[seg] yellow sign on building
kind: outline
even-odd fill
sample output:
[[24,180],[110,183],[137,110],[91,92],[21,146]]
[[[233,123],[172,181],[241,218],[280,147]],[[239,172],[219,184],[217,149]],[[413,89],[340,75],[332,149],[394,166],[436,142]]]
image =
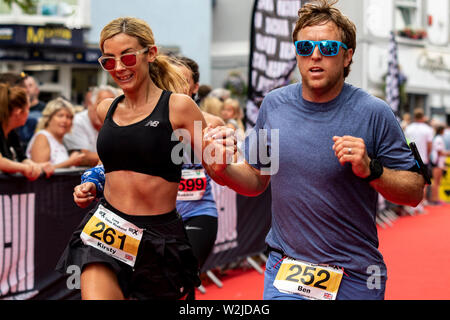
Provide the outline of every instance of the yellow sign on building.
[[72,39],[72,33],[70,29],[65,28],[43,27],[38,27],[30,26],[27,28],[26,41],[27,43],[36,44],[43,44],[49,41],[53,41],[57,39],[69,41]]

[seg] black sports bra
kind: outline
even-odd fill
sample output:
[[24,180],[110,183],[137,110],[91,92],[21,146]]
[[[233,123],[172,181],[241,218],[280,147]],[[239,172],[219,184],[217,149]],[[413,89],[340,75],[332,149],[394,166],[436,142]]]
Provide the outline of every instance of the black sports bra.
[[169,118],[169,100],[171,92],[164,90],[157,104],[151,114],[147,117],[139,122],[124,126],[117,125],[113,120],[113,115],[119,103],[125,97],[123,95],[115,99],[111,105],[98,136],[97,145],[97,151],[105,169],[105,173],[122,170],[133,171],[154,176],[159,176],[170,182],[175,182],[179,183],[181,178],[181,164],[176,164],[172,161],[171,156],[173,148],[180,142],[171,140],[173,131]]

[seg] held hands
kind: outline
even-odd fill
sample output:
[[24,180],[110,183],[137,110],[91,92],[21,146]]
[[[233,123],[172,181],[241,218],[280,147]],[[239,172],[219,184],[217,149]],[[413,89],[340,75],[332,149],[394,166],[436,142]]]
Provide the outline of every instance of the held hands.
[[349,136],[345,136],[343,137],[333,137],[334,144],[333,149],[335,152],[335,154],[341,164],[350,163],[352,166],[353,173],[357,176],[361,178],[367,178],[370,174],[370,159],[368,155],[364,140],[362,139]]
[[235,135],[235,130],[225,126],[221,126],[214,128],[208,126],[203,131],[203,162],[215,173],[219,173],[223,171],[227,168],[228,164],[232,163],[237,151],[237,141]]
[[42,169],[40,165],[36,163],[35,163],[30,160],[23,163],[24,166],[23,169],[22,173],[28,180],[33,181],[37,180],[40,176],[42,172]]
[[23,167],[22,173],[28,180],[33,181],[37,180],[41,175],[43,173],[44,173],[46,178],[48,178],[52,175],[53,175],[55,169],[53,165],[49,162],[39,163],[37,163],[29,159],[27,159],[23,161],[24,169]]
[[86,183],[78,185],[74,188],[74,192],[73,194],[75,203],[81,208],[85,208],[90,205],[95,198],[96,198],[97,190],[95,184],[91,182],[86,182]]
[[40,168],[41,166],[41,171],[45,173],[46,178],[49,178],[52,174],[53,176],[54,170],[55,172],[55,168],[50,162],[47,162],[43,163],[39,163]]

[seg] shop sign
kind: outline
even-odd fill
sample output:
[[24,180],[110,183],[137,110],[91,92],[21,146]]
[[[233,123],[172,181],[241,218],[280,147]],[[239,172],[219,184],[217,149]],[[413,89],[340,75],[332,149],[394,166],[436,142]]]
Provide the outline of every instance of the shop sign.
[[2,44],[17,45],[25,45],[42,46],[49,47],[47,46],[68,47],[84,47],[83,36],[83,29],[71,29],[61,26],[32,26],[13,25],[9,26],[0,26],[0,47]]
[[432,72],[433,73],[440,72],[444,72],[450,75],[450,66],[446,63],[445,58],[444,56],[440,54],[434,55],[433,56],[428,53],[428,51],[423,51],[421,55],[419,56],[418,61],[418,67]]
[[10,27],[0,27],[0,41],[12,41],[14,38],[14,29]]

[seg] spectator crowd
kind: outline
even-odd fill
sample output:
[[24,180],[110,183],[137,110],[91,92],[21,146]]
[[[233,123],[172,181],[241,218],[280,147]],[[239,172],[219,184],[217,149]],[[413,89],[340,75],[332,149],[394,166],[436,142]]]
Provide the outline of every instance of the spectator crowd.
[[[31,75],[8,72],[0,75],[0,98],[1,146],[0,171],[4,173],[20,173],[32,181],[43,175],[50,177],[58,168],[92,167],[98,164],[99,160],[96,148],[97,135],[102,125],[96,113],[96,106],[104,99],[117,97],[122,94],[121,89],[108,85],[93,86],[87,91],[82,105],[78,105],[65,97],[59,97],[46,102],[39,100],[40,89],[38,81]],[[447,157],[450,156],[450,127],[436,120],[431,120],[427,117],[423,108],[416,108],[411,114],[405,113],[402,118],[401,125],[408,142],[415,142],[432,179],[433,184],[425,189],[424,200],[417,208],[400,207],[394,206],[396,215],[426,213],[426,206],[443,204],[440,195],[441,182],[446,176],[448,169]],[[203,112],[221,118],[227,126],[235,130],[238,143],[238,150],[242,150],[242,144],[245,138],[244,113],[240,97],[234,96],[231,90],[223,88],[213,88],[208,85],[199,85],[197,78],[196,88],[191,88],[192,98]],[[386,208],[391,209],[390,204],[381,199],[379,220],[380,224],[390,219],[382,212]],[[188,64],[193,60],[179,58],[180,62],[192,69]],[[242,153],[238,153],[237,161],[243,160]]]
[[[48,101],[39,100],[40,90],[38,80],[30,74],[8,72],[0,74],[0,108],[2,128],[1,137],[0,173],[20,173],[32,181],[44,174],[48,178],[59,168],[92,167],[98,164],[99,160],[96,148],[98,134],[102,124],[97,115],[96,108],[101,101],[107,98],[115,98],[122,94],[121,90],[110,85],[102,85],[89,88],[85,95],[83,105],[71,101],[66,97],[60,96]],[[202,85],[190,90],[194,92],[192,97],[202,111],[223,119],[226,125],[236,130],[239,146],[244,139],[243,111],[240,100],[232,95],[230,90],[223,88],[214,89],[207,85]],[[180,56],[179,62],[187,65],[190,59],[183,60]]]

